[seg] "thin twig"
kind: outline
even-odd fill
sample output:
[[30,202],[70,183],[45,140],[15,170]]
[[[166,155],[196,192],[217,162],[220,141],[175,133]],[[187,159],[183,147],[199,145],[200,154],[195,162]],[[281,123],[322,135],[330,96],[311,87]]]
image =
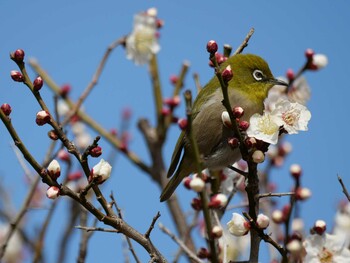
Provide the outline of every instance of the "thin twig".
[[350,203],[350,196],[343,182],[342,178],[338,175],[338,180],[342,187],[343,192],[347,198]]
[[231,165],[229,166],[227,166],[227,168],[233,170],[233,171],[238,173],[244,176],[245,177],[246,177],[250,174],[248,173],[243,171]]
[[283,260],[286,260],[287,255],[287,251],[275,241],[268,235],[264,233],[263,229],[260,229],[257,225],[255,221],[250,217],[248,213],[244,212],[243,211],[243,215],[249,220],[251,227],[253,227],[260,237],[261,239],[270,244],[277,249],[283,258]]
[[[30,189],[22,205],[15,218],[10,224],[10,228],[5,238],[2,247],[1,245],[0,256],[0,260],[2,259],[5,253],[8,243],[15,231],[18,227],[23,217],[28,209],[33,198],[36,192],[41,176],[37,175],[34,180],[31,180],[32,184]],[[47,166],[48,164],[51,160],[52,153],[54,149],[54,147],[56,143],[54,141],[50,146],[48,151],[46,155],[48,157],[43,161],[43,166]],[[18,153],[18,149],[15,149],[15,152],[18,159],[24,171],[28,178],[32,179],[27,168],[23,161],[23,159]]]
[[197,94],[201,91],[202,87],[200,83],[199,77],[198,73],[194,73],[193,75],[193,79],[194,79],[197,92]]
[[187,255],[189,258],[195,262],[199,263],[203,263],[203,261],[196,256],[182,241],[173,234],[170,230],[163,225],[164,224],[159,223],[158,225],[161,230],[166,234],[172,238],[180,247]]
[[115,229],[98,227],[90,227],[82,226],[78,225],[80,226],[75,226],[75,228],[87,231],[88,232],[94,231],[97,232],[95,231],[101,232],[116,233],[120,233],[120,231]]
[[[150,167],[143,162],[137,155],[129,150],[125,150],[122,142],[99,124],[88,115],[82,111],[78,110],[77,114],[81,120],[94,130],[98,134],[105,138],[109,143],[126,155],[129,160],[138,167],[142,170],[147,173],[151,173]],[[60,94],[60,88],[51,78],[41,67],[36,60],[30,60],[29,63],[30,65],[37,74],[41,76],[49,88],[56,94]],[[66,103],[70,109],[73,109],[75,104],[67,97],[61,97]]]
[[113,43],[109,45],[102,58],[102,59],[99,64],[96,71],[93,76],[91,81],[81,95],[78,100],[74,107],[63,122],[62,125],[63,126],[68,123],[71,118],[75,115],[76,115],[84,101],[96,85],[101,74],[103,70],[108,58],[111,53],[117,46],[125,44],[125,41],[126,37],[122,37],[114,41]]
[[240,54],[244,49],[244,48],[248,46],[248,43],[251,37],[254,33],[255,29],[253,28],[251,28],[250,31],[249,31],[241,45],[237,48],[233,55]]
[[[141,262],[138,257],[133,247],[131,240],[128,236],[124,235],[130,251],[134,258],[135,262],[139,263]],[[117,203],[114,197],[113,192],[111,192],[110,197],[112,201],[111,204],[114,204],[116,208],[117,212],[118,215],[120,219],[123,219],[122,211],[121,210],[117,204]]]
[[[194,213],[191,224],[188,227],[187,235],[184,239],[184,243],[186,244],[187,240],[190,238],[192,230],[198,225],[198,220],[200,213],[199,211],[195,210]],[[177,262],[179,258],[183,253],[183,251],[180,247],[174,258],[173,262]]]
[[269,197],[275,197],[290,196],[294,196],[295,194],[295,192],[291,192],[279,193],[273,193],[269,192],[271,193],[259,194],[258,197],[259,199]]
[[148,240],[150,237],[151,232],[154,228],[154,226],[157,220],[158,220],[161,215],[159,211],[158,211],[156,215],[154,217],[149,228],[145,234],[145,236]]

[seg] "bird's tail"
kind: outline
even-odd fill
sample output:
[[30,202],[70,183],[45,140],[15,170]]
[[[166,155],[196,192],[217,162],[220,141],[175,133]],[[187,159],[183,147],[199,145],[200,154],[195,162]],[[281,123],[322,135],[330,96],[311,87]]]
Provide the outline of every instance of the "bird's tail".
[[163,202],[169,199],[174,192],[175,190],[182,181],[183,177],[184,178],[180,173],[178,169],[173,176],[167,184],[163,190],[160,196],[160,201]]

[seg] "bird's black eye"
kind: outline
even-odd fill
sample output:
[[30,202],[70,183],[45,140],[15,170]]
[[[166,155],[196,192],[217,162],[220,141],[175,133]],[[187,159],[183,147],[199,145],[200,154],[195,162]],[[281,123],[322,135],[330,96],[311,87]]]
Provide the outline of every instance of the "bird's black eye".
[[255,80],[259,81],[263,80],[264,76],[263,72],[260,70],[254,70],[253,74],[252,74]]

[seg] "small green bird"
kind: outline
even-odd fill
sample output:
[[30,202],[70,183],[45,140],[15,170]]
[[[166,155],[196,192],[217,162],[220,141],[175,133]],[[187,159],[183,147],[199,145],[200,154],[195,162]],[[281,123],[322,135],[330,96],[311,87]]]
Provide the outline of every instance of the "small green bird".
[[[226,110],[222,104],[223,96],[219,81],[215,75],[204,88],[199,93],[193,104],[192,115],[192,131],[197,142],[199,151],[203,159],[204,168],[208,168],[212,170],[219,170],[231,165],[241,158],[239,149],[232,149],[228,143],[228,139],[234,136],[233,130],[224,126],[221,118],[222,112]],[[264,105],[264,101],[268,94],[269,89],[275,85],[288,85],[284,82],[274,78],[268,65],[261,57],[250,54],[240,54],[229,57],[220,67],[224,68],[230,65],[233,73],[233,77],[228,83],[228,92],[230,103],[233,108],[238,106],[244,108],[244,114],[241,120],[249,121],[250,117],[256,113],[263,113]],[[190,141],[186,136],[185,130],[183,131],[178,140],[173,153],[167,176],[172,177],[161,194],[160,199],[162,202],[170,198],[177,187],[186,176],[196,171],[196,164],[192,152]],[[182,159],[180,158],[183,151]]]

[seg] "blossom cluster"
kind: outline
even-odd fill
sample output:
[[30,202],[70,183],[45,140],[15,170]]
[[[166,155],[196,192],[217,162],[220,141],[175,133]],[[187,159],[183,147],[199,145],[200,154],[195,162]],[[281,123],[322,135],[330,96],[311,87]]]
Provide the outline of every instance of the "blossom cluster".
[[299,131],[306,131],[308,123],[311,118],[311,114],[309,110],[303,105],[297,102],[291,102],[288,100],[279,100],[276,104],[274,110],[270,112],[266,111],[261,115],[257,113],[251,116],[250,121],[250,125],[247,131],[247,135],[271,144],[276,144],[278,141],[279,135],[282,129],[289,134],[295,134]]

